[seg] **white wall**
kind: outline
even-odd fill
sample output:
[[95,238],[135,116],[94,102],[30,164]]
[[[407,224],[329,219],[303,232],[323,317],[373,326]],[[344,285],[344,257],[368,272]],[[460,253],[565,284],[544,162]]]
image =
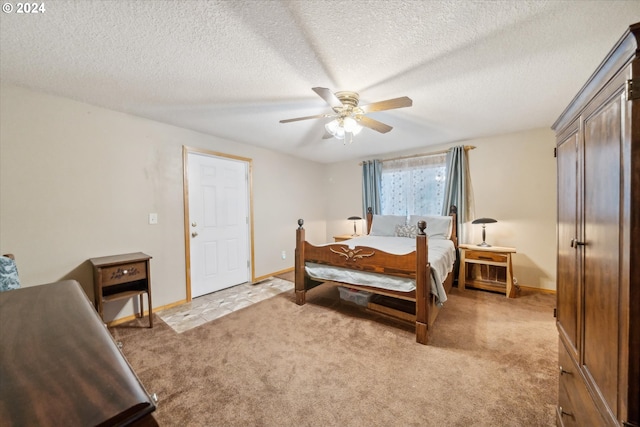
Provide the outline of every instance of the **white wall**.
[[[182,147],[186,145],[253,159],[254,229],[255,275],[259,277],[293,267],[296,220],[303,216],[312,226],[307,233],[309,238],[322,239],[326,235],[324,182],[326,166],[141,118],[3,84],[0,99],[0,253],[15,253],[23,287],[70,278],[79,280],[89,297],[93,299],[93,281],[89,258],[114,254],[142,251],[152,256],[152,287],[154,308],[168,305],[186,299],[185,256],[183,229],[183,188]],[[106,321],[134,314],[132,302],[111,302],[105,309]],[[159,214],[159,224],[148,225],[148,215],[151,211]],[[285,261],[280,258],[283,249],[289,255]]]
[[[382,159],[406,155],[439,151],[455,145],[472,145],[478,148],[469,151],[470,170],[474,192],[476,217],[491,217],[497,219],[499,223],[487,225],[487,240],[492,245],[516,247],[517,252],[513,257],[514,273],[521,285],[552,290],[556,288],[556,168],[553,152],[555,138],[551,129],[538,129],[529,131],[459,142],[452,144],[387,154]],[[352,224],[345,218],[362,212],[361,168],[356,160],[328,165],[327,197],[330,202],[327,211],[327,241],[335,234],[342,234],[352,232]],[[479,243],[481,239],[481,227],[466,224],[465,229],[469,231],[467,240],[459,243]]]
[[[521,285],[556,290],[556,214],[557,210],[556,161],[553,155],[555,144],[555,135],[549,128],[468,141],[477,149],[470,151],[470,165],[475,195],[476,216],[496,218],[499,222],[487,225],[487,239],[490,244],[515,247],[518,253],[513,256],[514,274]],[[470,243],[481,242],[481,226],[474,226],[475,237]]]
[[[333,235],[351,233],[353,224],[346,217],[362,214],[361,167],[354,161],[324,165],[125,114],[2,84],[0,102],[0,253],[15,253],[23,286],[30,286],[70,278],[79,280],[89,297],[93,298],[92,273],[88,258],[113,254],[142,251],[152,255],[152,280],[154,307],[160,307],[184,300],[186,296],[183,220],[182,146],[186,145],[253,159],[254,230],[255,276],[260,277],[293,267],[296,219],[304,218],[307,240],[316,243],[331,241]],[[555,220],[556,210],[554,136],[549,129],[531,131],[461,142],[477,146],[470,154],[470,164],[475,194],[477,216],[491,216],[499,221],[488,228],[488,238],[491,244],[517,247],[518,253],[514,257],[514,270],[520,284],[555,290]],[[108,321],[133,314],[133,304],[113,302],[106,307],[105,317]],[[384,158],[440,150],[450,145],[390,154]],[[159,225],[148,225],[149,212],[159,213]],[[478,228],[470,242],[477,242],[480,237]],[[281,251],[286,251],[287,259],[281,260]]]
[[[328,203],[327,208],[327,234],[324,239],[327,241],[333,241],[333,235],[353,234],[353,221],[348,221],[347,218],[353,216],[365,217],[362,206],[362,170],[357,161],[349,161],[328,165],[326,183]],[[358,234],[363,234],[363,227],[366,234],[366,221],[362,220],[356,224]]]

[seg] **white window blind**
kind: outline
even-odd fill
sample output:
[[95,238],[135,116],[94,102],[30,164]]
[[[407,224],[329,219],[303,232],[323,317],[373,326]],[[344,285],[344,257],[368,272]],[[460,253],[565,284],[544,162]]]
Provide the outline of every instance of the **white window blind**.
[[446,172],[446,153],[392,160],[385,160],[382,164],[380,201],[381,199],[381,214],[386,215],[441,215],[444,199]]

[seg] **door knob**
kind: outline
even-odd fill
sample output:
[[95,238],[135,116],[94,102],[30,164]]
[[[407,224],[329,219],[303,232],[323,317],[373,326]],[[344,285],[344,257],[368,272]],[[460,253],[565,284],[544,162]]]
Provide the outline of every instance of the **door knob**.
[[198,233],[194,231],[194,232],[191,233],[191,236],[194,238],[198,236]]

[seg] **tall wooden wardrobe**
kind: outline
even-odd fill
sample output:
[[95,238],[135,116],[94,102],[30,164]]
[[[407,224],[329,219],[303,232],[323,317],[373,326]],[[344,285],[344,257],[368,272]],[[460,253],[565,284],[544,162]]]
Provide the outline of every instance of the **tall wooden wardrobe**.
[[639,49],[640,23],[632,24],[552,127],[557,139],[558,204],[557,311],[557,325],[559,333],[559,395],[557,409],[557,424],[567,426],[640,426],[640,68]]

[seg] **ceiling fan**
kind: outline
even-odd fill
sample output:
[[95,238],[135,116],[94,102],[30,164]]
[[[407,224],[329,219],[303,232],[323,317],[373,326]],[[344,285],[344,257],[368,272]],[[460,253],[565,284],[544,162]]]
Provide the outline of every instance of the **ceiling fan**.
[[381,133],[386,133],[393,129],[392,127],[376,120],[369,118],[364,114],[368,113],[412,106],[412,100],[406,96],[377,102],[359,106],[359,93],[348,91],[331,92],[329,88],[315,87],[311,89],[325,100],[333,110],[333,113],[329,113],[303,117],[281,120],[280,123],[286,123],[304,120],[322,118],[333,118],[335,119],[325,125],[326,133],[323,139],[334,137],[340,139],[344,139],[347,134],[350,138],[361,131],[363,126]]

